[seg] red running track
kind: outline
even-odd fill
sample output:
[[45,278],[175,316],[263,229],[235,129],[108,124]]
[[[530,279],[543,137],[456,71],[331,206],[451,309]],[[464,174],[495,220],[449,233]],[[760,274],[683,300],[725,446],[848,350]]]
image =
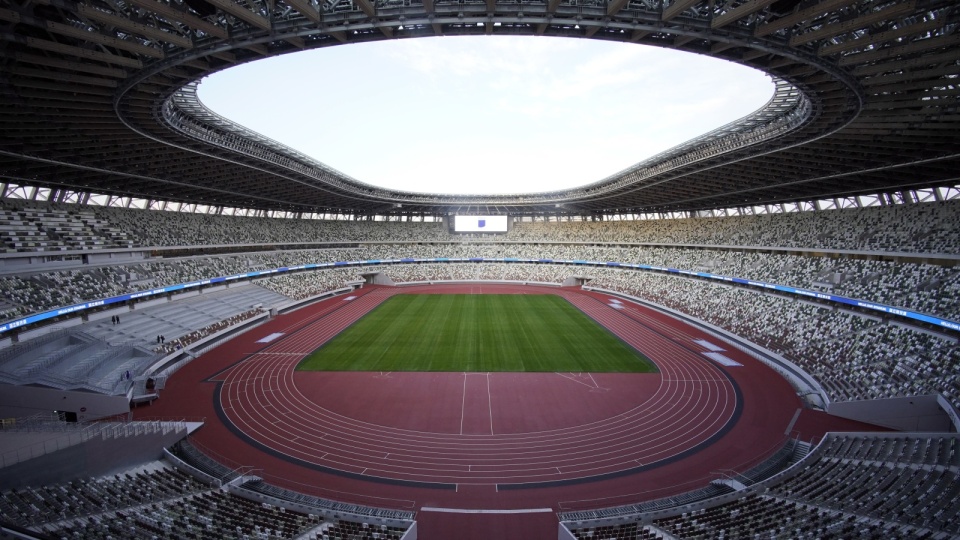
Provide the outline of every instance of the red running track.
[[[240,432],[273,451],[300,462],[370,478],[423,483],[472,484],[510,484],[551,483],[626,472],[676,456],[712,439],[735,417],[739,397],[732,381],[693,347],[634,320],[597,299],[571,290],[547,290],[562,296],[633,347],[655,360],[660,372],[658,386],[641,394],[622,384],[590,411],[597,418],[574,425],[553,425],[527,432],[517,420],[513,408],[502,405],[518,392],[538,394],[557,384],[567,389],[573,380],[589,389],[600,389],[595,375],[478,373],[400,374],[373,383],[378,387],[388,386],[392,403],[419,400],[460,422],[433,422],[418,429],[407,428],[411,411],[401,406],[380,410],[376,419],[359,419],[340,410],[341,398],[327,399],[308,389],[313,381],[329,374],[301,374],[294,370],[301,360],[389,297],[399,293],[418,293],[417,288],[373,288],[336,308],[320,320],[274,342],[216,377],[222,384],[218,402],[227,420]],[[332,376],[340,387],[353,389],[342,400],[365,401],[370,393],[370,373],[343,373]],[[553,416],[575,416],[580,405],[573,391],[566,401],[553,403]],[[503,379],[521,380],[520,388]]]
[[[191,439],[228,464],[253,466],[273,484],[348,502],[407,509],[423,507],[522,509],[546,507],[565,510],[610,506],[667,496],[702,487],[721,470],[745,470],[772,454],[784,440],[784,432],[801,403],[790,386],[771,369],[697,329],[655,310],[632,304],[613,310],[607,296],[565,288],[482,284],[363,288],[351,302],[340,296],[279,317],[228,342],[184,367],[169,381],[155,405],[138,409],[135,416],[206,417],[207,423]],[[297,361],[392,293],[452,293],[475,292],[560,294],[653,360],[662,371],[654,374],[488,373],[315,373],[293,371]],[[705,340],[728,349],[723,353],[743,366],[723,368],[702,356],[704,348],[694,340]],[[283,333],[281,338],[268,344],[256,342],[271,333]]]

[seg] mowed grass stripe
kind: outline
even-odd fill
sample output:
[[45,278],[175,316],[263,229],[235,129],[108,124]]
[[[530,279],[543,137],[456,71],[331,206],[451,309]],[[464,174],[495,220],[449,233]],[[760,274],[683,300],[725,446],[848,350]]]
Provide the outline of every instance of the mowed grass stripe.
[[340,371],[441,371],[502,372],[655,372],[653,363],[560,297],[553,295],[432,295],[400,294],[390,298],[302,361],[297,370]]

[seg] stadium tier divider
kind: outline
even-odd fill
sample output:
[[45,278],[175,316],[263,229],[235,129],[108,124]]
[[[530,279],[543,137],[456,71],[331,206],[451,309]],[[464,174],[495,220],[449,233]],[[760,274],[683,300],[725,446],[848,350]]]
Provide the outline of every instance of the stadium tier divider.
[[[743,490],[760,483],[781,473],[803,460],[809,453],[810,445],[791,438],[786,441],[775,454],[744,473],[734,473],[726,471],[717,472],[722,476],[706,487],[677,495],[634,504],[591,510],[561,512],[557,515],[561,521],[582,521],[615,518],[630,518],[634,516],[681,507],[712,499]],[[798,447],[806,450],[798,452]],[[733,478],[735,482],[728,481]]]
[[265,322],[269,317],[269,313],[265,312],[240,321],[236,324],[225,327],[221,330],[204,337],[164,356],[145,370],[143,377],[167,378],[195,358],[227,341],[255,328]]
[[[267,321],[271,316],[270,310],[241,321],[200,339],[179,350],[174,351],[161,358],[145,370],[144,374],[137,378],[131,390],[131,399],[136,403],[148,402],[158,397],[157,391],[162,390],[167,380],[177,371],[197,357],[225,342],[256,328]],[[278,313],[288,313],[324,299],[352,292],[354,287],[344,287],[300,300],[295,300],[273,307]],[[148,391],[146,384],[147,379],[152,379],[154,383],[153,391]]]
[[67,448],[97,438],[104,440],[119,439],[141,435],[156,434],[181,433],[186,436],[188,432],[186,422],[177,420],[117,421],[107,420],[81,423],[64,421],[56,417],[41,414],[25,418],[19,418],[6,421],[2,424],[2,432],[31,432],[59,434],[55,437],[0,454],[0,467],[7,467]]
[[[94,294],[95,300],[85,303],[59,307],[51,311],[41,311],[21,319],[0,324],[0,331],[20,329],[67,314],[77,313],[89,309],[96,309],[122,301],[135,300],[141,301],[151,295],[174,293],[185,288],[199,287],[206,283],[229,281],[236,283],[246,280],[285,275],[311,269],[354,268],[362,270],[370,266],[431,262],[476,262],[526,264],[567,264],[583,268],[618,268],[661,272],[680,275],[688,275],[746,287],[773,290],[805,299],[815,298],[827,302],[866,309],[881,315],[890,315],[941,327],[947,331],[960,329],[960,322],[950,319],[956,315],[949,309],[945,312],[927,312],[935,306],[921,304],[916,312],[897,303],[913,303],[919,300],[890,297],[861,298],[854,290],[851,297],[826,293],[809,289],[817,284],[792,282],[788,276],[771,276],[749,277],[749,272],[742,274],[743,270],[726,269],[736,273],[714,274],[682,269],[697,267],[696,261],[660,261],[664,266],[623,262],[603,262],[621,260],[620,251],[611,247],[612,253],[597,253],[598,260],[522,259],[496,257],[444,258],[362,259],[345,259],[341,262],[327,262],[279,267],[280,261],[276,260],[259,265],[263,270],[230,275],[224,273],[218,277],[204,277],[216,274],[216,270],[201,272],[201,268],[191,266],[193,274],[169,279],[192,279],[200,281],[189,281],[111,297]],[[163,265],[168,261],[149,261],[138,264],[149,265]],[[951,280],[945,273],[937,280]],[[57,303],[43,307],[50,310]],[[226,271],[240,268],[219,268]],[[370,257],[376,254],[366,253]]]
[[412,511],[382,508],[342,502],[301,493],[267,483],[255,474],[253,467],[238,467],[233,469],[208,456],[185,438],[166,451],[165,456],[175,467],[180,468],[204,482],[221,487],[227,491],[244,498],[290,509],[294,511],[321,516],[330,520],[343,520],[372,523],[394,527],[408,528],[413,524],[416,514]]
[[279,313],[284,314],[289,313],[308,306],[313,303],[326,299],[337,296],[351,293],[359,286],[363,284],[362,282],[355,282],[346,287],[341,287],[302,299],[295,299],[278,305],[273,308]]
[[[694,519],[702,513],[732,505],[730,519],[736,519],[737,506],[752,498],[761,497],[768,501],[805,506],[834,516],[836,520],[853,520],[904,534],[919,531],[925,538],[956,538],[955,534],[960,533],[960,522],[955,521],[960,512],[960,435],[953,433],[854,433],[836,432],[826,434],[817,445],[798,461],[793,462],[781,471],[736,490],[729,488],[726,493],[709,495],[710,487],[673,497],[631,505],[596,510],[561,512],[558,517],[569,538],[580,538],[573,531],[613,527],[644,526],[655,531],[662,520],[681,519]],[[935,521],[916,523],[898,520],[901,516],[876,515],[874,510],[850,511],[842,506],[851,501],[834,499],[815,501],[791,498],[791,480],[812,474],[815,480],[822,466],[828,469],[836,464],[861,465],[896,471],[912,471],[928,476],[928,480],[914,486],[911,496],[922,497],[921,487],[929,488],[936,482],[946,483],[945,498],[931,501],[943,506]],[[868,490],[867,495],[885,501],[902,502],[903,497]],[[826,486],[843,480],[832,477],[825,471],[816,484]],[[806,449],[801,448],[792,455],[797,456]],[[778,452],[771,460],[781,459]],[[766,468],[766,463],[754,469]],[[671,534],[669,526],[664,532]]]

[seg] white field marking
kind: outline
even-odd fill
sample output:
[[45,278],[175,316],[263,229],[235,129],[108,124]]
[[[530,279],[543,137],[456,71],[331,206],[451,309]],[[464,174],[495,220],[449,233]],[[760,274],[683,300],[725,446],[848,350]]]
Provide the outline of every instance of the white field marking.
[[343,301],[349,301],[353,300],[357,298],[357,296],[348,296],[343,299]]
[[268,343],[273,341],[286,334],[282,333],[273,333],[269,335],[268,335],[257,341],[255,342],[258,343]]
[[270,377],[271,379],[275,377]]
[[569,376],[558,372],[554,372],[558,375],[562,377],[577,383],[582,384],[588,388],[595,389],[599,388],[594,380],[594,387],[578,378],[582,375],[580,374],[576,374],[570,373]]
[[726,350],[708,341],[701,339],[695,339],[694,342],[708,350],[716,352],[724,351]]
[[588,375],[593,382],[596,388],[599,389],[601,388],[597,382],[595,380],[592,374],[593,373],[588,373]]
[[707,352],[702,354],[719,364],[724,366],[731,367],[742,366],[742,364],[721,354],[718,352]]
[[494,435],[493,425],[492,406],[492,399],[490,389],[490,375],[489,371],[486,375],[487,379],[488,404],[488,410],[490,418],[490,429],[491,435]]
[[462,404],[461,415],[460,434],[463,435],[463,426],[464,418],[465,406],[466,386],[467,374],[468,373],[464,372],[463,389]]

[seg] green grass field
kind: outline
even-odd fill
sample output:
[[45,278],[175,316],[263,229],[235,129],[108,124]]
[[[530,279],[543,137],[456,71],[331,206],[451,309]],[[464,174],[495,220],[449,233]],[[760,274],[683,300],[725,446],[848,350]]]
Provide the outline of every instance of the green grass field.
[[390,298],[301,362],[297,370],[340,371],[560,372],[656,372],[656,367],[650,361],[560,297],[552,295],[426,295],[401,294]]

